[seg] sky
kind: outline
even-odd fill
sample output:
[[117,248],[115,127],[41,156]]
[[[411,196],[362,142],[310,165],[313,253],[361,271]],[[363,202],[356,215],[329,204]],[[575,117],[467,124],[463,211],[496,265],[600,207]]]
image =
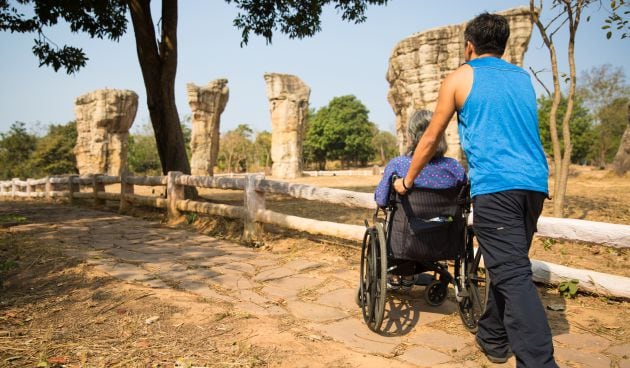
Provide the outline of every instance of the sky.
[[[241,33],[232,23],[237,14],[236,7],[220,0],[181,0],[179,5],[178,50],[178,69],[175,88],[178,111],[182,119],[191,114],[186,95],[186,83],[204,85],[215,79],[227,77],[230,97],[221,119],[221,132],[229,131],[240,124],[248,124],[256,131],[271,130],[270,114],[263,75],[268,72],[296,75],[311,88],[310,107],[317,109],[326,105],[334,97],[353,94],[370,110],[369,118],[382,130],[394,131],[396,117],[387,101],[388,84],[385,77],[391,52],[399,41],[415,33],[435,27],[465,22],[483,11],[493,12],[530,4],[522,0],[450,0],[432,1],[410,0],[390,0],[386,6],[371,6],[367,12],[367,21],[358,25],[342,21],[340,15],[331,7],[324,9],[322,31],[309,39],[292,40],[278,32],[269,46],[262,37],[252,35],[248,45],[240,47]],[[34,36],[0,32],[0,81],[0,132],[6,132],[15,121],[24,122],[31,132],[43,134],[49,124],[64,124],[74,119],[74,99],[81,95],[102,88],[130,89],[139,94],[139,105],[132,132],[145,132],[150,123],[143,83],[136,53],[132,26],[129,21],[127,34],[117,42],[89,38],[82,34],[72,34],[64,24],[49,28],[46,36],[60,46],[66,44],[82,47],[90,59],[82,70],[73,75],[47,67],[40,67],[31,50]],[[594,7],[585,13],[591,16],[590,22],[583,22],[578,31],[575,54],[578,73],[603,64],[621,67],[630,79],[630,40],[607,39],[601,29],[606,15],[606,10]],[[538,30],[534,27],[528,51],[525,55],[524,67],[538,70],[550,67],[548,51],[544,48]],[[566,57],[566,34],[559,33],[556,38],[561,71],[568,72]],[[159,13],[159,1],[154,1],[154,16]],[[542,15],[545,20],[552,14],[546,9]],[[551,73],[545,73],[542,78],[549,82]],[[536,84],[538,94],[544,90]]]

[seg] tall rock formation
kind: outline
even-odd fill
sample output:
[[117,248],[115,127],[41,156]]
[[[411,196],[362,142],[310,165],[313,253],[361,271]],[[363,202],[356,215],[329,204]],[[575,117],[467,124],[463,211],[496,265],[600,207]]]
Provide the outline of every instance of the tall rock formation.
[[189,104],[192,111],[192,126],[191,149],[192,153],[191,166],[191,171],[192,175],[197,175],[204,176],[208,175],[212,176],[219,149],[220,133],[220,119],[221,115],[224,110],[229,98],[229,90],[227,86],[227,79],[217,79],[202,87],[196,85],[192,83],[187,84],[187,89]]
[[271,73],[264,75],[266,83],[267,95],[269,100],[272,126],[272,141],[271,154],[273,163],[272,168],[272,175],[277,178],[295,178],[302,175],[302,152],[304,133],[304,126],[306,118],[310,93],[310,88],[303,83],[299,78],[292,75]]
[[[426,109],[433,111],[436,105],[439,86],[445,77],[465,62],[464,55],[464,31],[467,23],[462,24],[440,27],[414,34],[402,40],[395,46],[390,57],[386,78],[389,83],[388,101],[392,107],[396,116],[396,127],[400,153],[404,153],[406,149],[406,139],[405,135],[408,118],[415,109]],[[503,58],[509,62],[521,66],[523,61],[523,56],[527,49],[532,30],[529,7],[519,7],[498,13],[507,17],[510,27],[510,36]],[[448,156],[461,159],[461,152],[455,119],[452,120],[446,131],[446,137],[449,144]]]
[[75,109],[77,132],[77,142],[74,150],[80,175],[103,173],[117,177],[127,165],[128,145],[129,130],[134,121],[138,105],[138,96],[135,92],[128,90],[101,89],[83,95],[75,99]]
[[615,172],[619,175],[623,175],[630,170],[630,104],[628,104],[628,124],[625,130],[621,140],[620,145],[614,159],[613,164],[613,168]]

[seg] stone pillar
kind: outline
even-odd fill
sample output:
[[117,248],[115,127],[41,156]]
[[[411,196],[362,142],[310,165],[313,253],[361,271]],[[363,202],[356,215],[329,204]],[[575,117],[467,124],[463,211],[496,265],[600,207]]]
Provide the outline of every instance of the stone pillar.
[[191,149],[192,153],[191,166],[191,171],[192,175],[197,175],[204,176],[208,175],[212,176],[219,149],[220,127],[220,119],[221,115],[224,110],[229,98],[229,90],[227,86],[227,79],[217,79],[203,87],[197,86],[192,83],[187,84],[187,89],[189,104],[192,111],[192,126]]
[[[434,111],[436,105],[438,90],[443,79],[465,62],[464,55],[464,31],[467,23],[440,27],[414,34],[400,41],[394,48],[390,57],[386,78],[390,85],[388,100],[396,116],[396,127],[400,154],[407,152],[406,131],[408,118],[415,109],[425,109]],[[529,7],[519,7],[498,13],[508,18],[510,29],[510,37],[502,59],[522,67],[523,58],[528,46],[532,30]],[[446,129],[446,138],[449,145],[448,156],[458,159],[463,159],[457,129],[456,116]]]
[[630,104],[628,104],[628,124],[625,130],[621,140],[620,145],[614,159],[613,164],[613,168],[616,174],[623,175],[630,170]]
[[99,173],[105,173],[112,176],[119,176],[127,164],[129,130],[134,120],[138,105],[138,96],[135,92],[128,90],[101,89],[78,97],[75,101],[75,110],[77,130],[77,142],[74,150],[80,175],[85,175]]
[[271,158],[273,162],[271,175],[275,178],[295,178],[302,176],[302,167],[304,128],[308,107],[308,102],[310,94],[310,88],[303,83],[297,76],[272,73],[264,75],[270,107],[272,130]]

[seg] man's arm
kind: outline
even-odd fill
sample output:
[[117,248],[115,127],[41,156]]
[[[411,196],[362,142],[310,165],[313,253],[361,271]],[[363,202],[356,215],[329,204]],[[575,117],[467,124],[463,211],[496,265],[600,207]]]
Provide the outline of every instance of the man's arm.
[[445,78],[439,90],[437,105],[428,128],[422,136],[415,149],[409,169],[404,179],[399,179],[394,182],[394,188],[399,193],[404,195],[407,191],[405,188],[411,188],[415,179],[424,167],[432,158],[437,148],[440,139],[452,117],[456,110],[455,94],[458,80],[458,76],[464,72],[464,68],[469,66],[462,66]]

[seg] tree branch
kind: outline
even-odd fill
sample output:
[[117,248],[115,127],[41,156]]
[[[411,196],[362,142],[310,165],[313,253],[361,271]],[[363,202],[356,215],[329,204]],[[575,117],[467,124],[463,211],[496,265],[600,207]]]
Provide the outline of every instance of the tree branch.
[[530,66],[529,68],[535,78],[538,82],[545,90],[548,96],[551,98],[552,94],[550,90],[548,88],[542,81],[538,76],[538,73],[542,71],[544,71],[544,69],[542,69],[538,71],[534,71],[534,69]]

